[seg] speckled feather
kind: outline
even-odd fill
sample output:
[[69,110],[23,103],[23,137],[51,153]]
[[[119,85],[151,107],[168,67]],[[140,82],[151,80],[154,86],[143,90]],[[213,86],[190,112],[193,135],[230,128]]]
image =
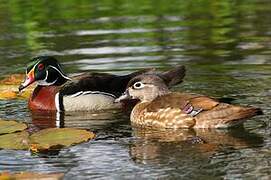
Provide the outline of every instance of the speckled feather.
[[151,104],[149,103],[141,103],[136,105],[131,114],[131,121],[134,125],[139,126],[145,126],[159,128],[176,128],[174,129],[181,128],[189,128],[196,124],[194,118],[184,113],[179,109],[178,108],[162,107],[156,111],[148,111],[147,107]]
[[[148,75],[141,75],[131,80],[130,86],[127,90],[128,95],[134,98],[140,98],[142,101],[135,106],[131,113],[131,121],[134,125],[143,127],[166,128],[170,128],[174,129],[181,128],[223,128],[232,126],[241,123],[246,119],[262,113],[262,112],[259,108],[238,106],[220,102],[212,98],[206,96],[186,93],[170,92],[166,87],[158,76]],[[140,81],[143,85],[140,87],[134,87],[134,85]],[[155,92],[160,90],[160,93]],[[194,111],[197,113],[190,113]]]
[[[171,94],[164,95],[157,98],[151,102],[146,102],[137,104],[134,108],[131,114],[131,120],[133,124],[141,126],[148,126],[160,128],[171,128],[175,129],[180,128],[220,128],[227,127],[243,122],[240,120],[256,115],[259,111],[259,109],[251,107],[243,107],[224,103],[220,103],[214,99],[203,96],[196,95],[185,93],[169,93]],[[194,108],[201,108],[204,110],[194,117],[189,114],[185,113],[183,110],[186,104],[190,103]]]

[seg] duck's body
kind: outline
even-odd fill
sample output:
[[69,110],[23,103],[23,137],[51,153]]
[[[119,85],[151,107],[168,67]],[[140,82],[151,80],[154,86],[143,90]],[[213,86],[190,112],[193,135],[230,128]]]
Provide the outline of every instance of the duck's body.
[[[134,77],[141,74],[153,71],[153,69],[142,70],[126,75],[121,76],[104,73],[87,73],[70,78],[65,75],[57,61],[57,60],[52,57],[43,56],[35,58],[28,66],[27,71],[27,77],[24,83],[18,88],[21,90],[36,81],[38,84],[31,96],[28,103],[30,110],[63,111],[91,111],[107,109],[121,108],[121,103],[114,103],[114,101],[125,89],[129,81]],[[158,75],[167,81],[169,86],[177,84],[181,82],[185,71],[183,66],[182,66]]]
[[[124,90],[126,85],[131,77],[127,76],[117,76],[108,74],[100,73],[90,73],[78,76],[77,76],[68,81],[61,85],[57,86],[53,85],[49,86],[42,86],[38,85],[34,90],[29,100],[29,108],[32,110],[72,111],[85,111],[106,109],[110,109],[119,108],[120,104],[113,103],[116,97]],[[133,74],[130,75],[133,76]]]
[[186,93],[170,92],[161,79],[154,75],[141,75],[133,79],[129,82],[129,87],[126,91],[126,95],[124,95],[117,100],[121,100],[128,97],[141,99],[140,101],[132,110],[130,117],[132,124],[143,127],[162,128],[169,128],[173,129],[184,128],[223,128],[232,126],[243,122],[243,120],[261,113],[260,108],[249,107],[245,107],[227,104],[205,96]]
[[130,116],[131,122],[137,126],[146,126],[158,128],[171,128],[175,129],[182,128],[221,128],[230,127],[235,125],[241,123],[243,119],[249,118],[259,113],[261,111],[257,108],[251,107],[243,107],[219,102],[206,96],[194,95],[186,93],[171,93],[158,97],[154,100],[150,102],[142,102],[137,104],[132,111]]

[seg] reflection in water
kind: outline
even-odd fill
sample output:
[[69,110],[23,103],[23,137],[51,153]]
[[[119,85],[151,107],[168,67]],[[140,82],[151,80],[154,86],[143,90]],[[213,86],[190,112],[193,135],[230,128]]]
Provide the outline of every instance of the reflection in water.
[[[180,154],[174,157],[183,158],[194,158],[194,156],[197,156],[208,159],[215,155],[217,153],[225,151],[229,148],[234,149],[238,149],[247,148],[253,146],[260,146],[263,142],[263,138],[255,134],[248,132],[241,127],[234,129],[230,130],[210,129],[182,129],[173,131],[167,130],[162,131],[147,129],[133,128],[133,134],[136,138],[135,142],[130,146],[130,154],[133,160],[137,162],[146,164],[146,163],[159,160],[164,161],[171,161],[171,154]],[[191,155],[187,155],[188,152]]]
[[32,124],[35,128],[40,129],[59,127],[60,128],[80,128],[92,130],[98,127],[107,126],[105,125],[110,125],[115,122],[119,122],[119,116],[120,118],[122,112],[118,110],[102,110],[104,111],[88,112],[60,112],[62,113],[51,111],[53,112],[47,111],[33,111],[31,112],[32,116]]
[[38,130],[48,128],[52,128],[57,127],[57,123],[58,124],[56,119],[57,115],[56,112],[44,111],[34,111],[30,112],[32,116],[32,124],[35,126],[31,127],[35,129],[33,130]]
[[[198,177],[205,178],[212,174],[210,177],[221,176],[221,169],[226,168],[229,162],[222,163],[224,158],[229,158],[240,151],[263,145],[263,138],[256,134],[252,133],[241,127],[234,129],[225,130],[213,129],[184,129],[169,131],[136,128],[130,129],[129,118],[118,111],[112,113],[108,112],[93,113],[87,112],[66,113],[62,118],[60,123],[62,127],[76,127],[89,129],[97,133],[97,138],[93,141],[62,150],[56,155],[43,156],[39,156],[39,160],[40,166],[51,171],[52,168],[61,172],[67,172],[67,177],[78,177],[82,178],[85,176],[97,177],[112,176],[117,178],[126,177],[132,172],[143,173],[142,178],[146,172],[148,176],[171,177]],[[49,115],[37,113],[33,116],[33,125],[40,128],[54,127],[56,123],[55,115]],[[140,165],[145,165],[141,168],[140,169]],[[47,124],[43,122],[51,122]],[[111,168],[107,168],[109,164]],[[92,174],[96,171],[96,175]]]

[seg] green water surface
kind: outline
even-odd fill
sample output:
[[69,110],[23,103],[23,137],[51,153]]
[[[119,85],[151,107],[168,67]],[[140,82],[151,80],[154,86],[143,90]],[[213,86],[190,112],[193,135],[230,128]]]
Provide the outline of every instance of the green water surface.
[[[184,83],[175,87],[173,91],[185,91],[205,94],[213,97],[234,98],[233,103],[261,107],[265,115],[252,118],[246,121],[243,128],[228,130],[182,130],[174,132],[145,130],[132,128],[127,115],[117,112],[105,112],[98,114],[81,113],[71,114],[67,113],[62,123],[45,115],[32,115],[27,108],[27,100],[0,100],[0,119],[15,119],[26,122],[34,129],[58,126],[65,127],[82,127],[97,132],[97,140],[61,150],[58,155],[44,156],[33,156],[27,151],[0,150],[0,171],[17,172],[21,171],[50,172],[65,172],[65,179],[228,179],[269,179],[271,175],[271,139],[270,135],[271,97],[271,0],[165,0],[138,0],[134,1],[122,0],[36,0],[32,1],[12,0],[0,0],[0,79],[15,73],[24,73],[26,63],[33,57],[40,55],[54,55],[64,66],[64,71],[71,74],[89,71],[105,72],[123,74],[149,67],[155,67],[161,71],[180,64],[186,65],[187,73]],[[193,138],[203,138],[203,143],[193,143]]]

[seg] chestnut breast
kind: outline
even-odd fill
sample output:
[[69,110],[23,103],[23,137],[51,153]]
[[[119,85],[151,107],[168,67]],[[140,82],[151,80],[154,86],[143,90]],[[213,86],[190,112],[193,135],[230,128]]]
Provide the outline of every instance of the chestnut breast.
[[55,86],[37,86],[34,90],[30,98],[29,99],[28,105],[31,110],[41,110],[52,111],[56,111],[55,100],[55,96],[58,91],[59,91],[59,87]]

